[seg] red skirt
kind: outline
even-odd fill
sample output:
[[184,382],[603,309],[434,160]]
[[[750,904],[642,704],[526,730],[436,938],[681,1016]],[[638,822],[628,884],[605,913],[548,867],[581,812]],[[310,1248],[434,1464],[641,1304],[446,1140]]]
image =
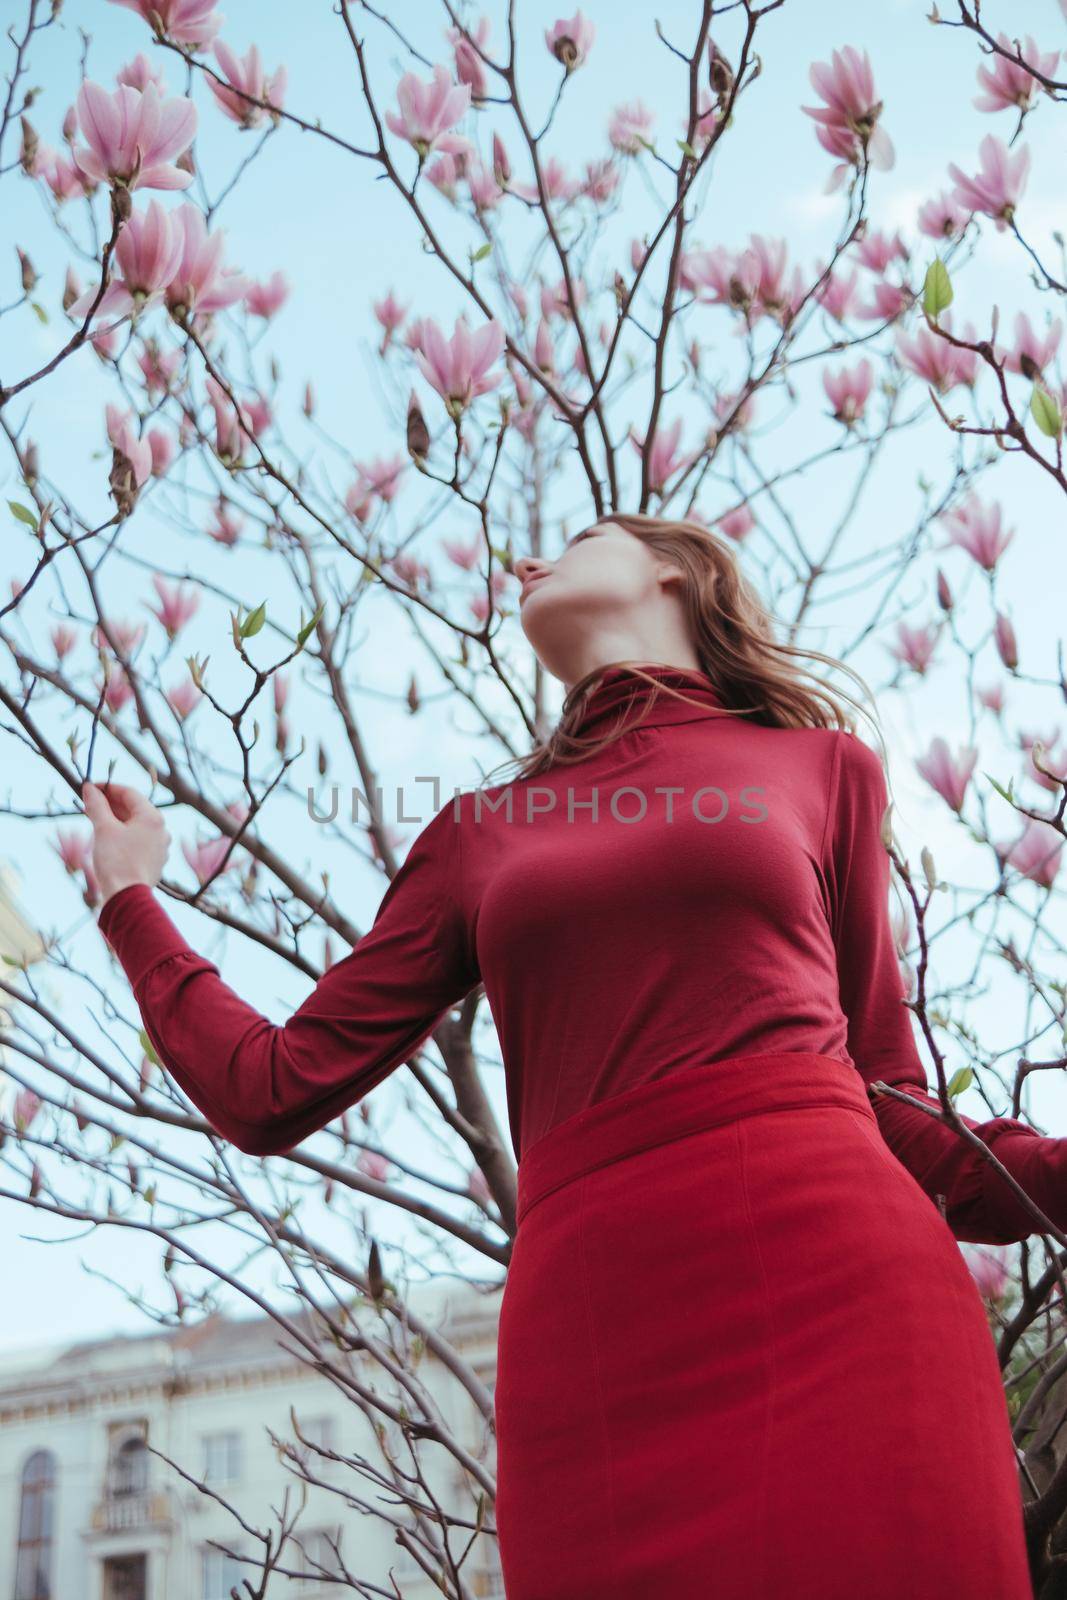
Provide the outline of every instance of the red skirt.
[[499,1543],[507,1600],[782,1600],[953,1600],[962,1595],[1031,1600],[1019,1480],[1004,1388],[982,1303],[957,1241],[931,1199],[886,1146],[857,1069],[819,1054],[775,1053],[725,1059],[620,1094],[563,1121],[524,1153],[518,1172],[518,1229],[500,1311],[496,1400]]

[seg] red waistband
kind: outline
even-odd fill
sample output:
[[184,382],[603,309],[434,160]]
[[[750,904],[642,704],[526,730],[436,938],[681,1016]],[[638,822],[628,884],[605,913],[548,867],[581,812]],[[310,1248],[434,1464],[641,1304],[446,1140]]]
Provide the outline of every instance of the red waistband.
[[563,1120],[528,1148],[519,1162],[517,1177],[517,1222],[540,1200],[567,1183],[613,1161],[703,1130],[759,1113],[817,1106],[843,1106],[877,1120],[861,1076],[854,1064],[816,1053],[771,1052],[727,1058],[685,1069],[662,1079],[648,1082],[586,1108]]

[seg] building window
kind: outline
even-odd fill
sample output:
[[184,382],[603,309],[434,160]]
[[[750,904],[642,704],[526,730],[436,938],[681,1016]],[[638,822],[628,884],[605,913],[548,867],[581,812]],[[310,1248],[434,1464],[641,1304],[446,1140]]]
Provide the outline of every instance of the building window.
[[56,1463],[54,1455],[48,1451],[37,1451],[28,1458],[22,1471],[14,1600],[52,1600],[52,1560]]
[[242,1467],[241,1434],[234,1432],[222,1432],[203,1436],[203,1479],[213,1486],[236,1483],[240,1479]]
[[340,1542],[340,1529],[331,1534],[323,1530],[314,1530],[299,1536],[304,1558],[298,1563],[292,1562],[293,1569],[302,1571],[305,1575],[297,1584],[296,1591],[301,1597],[315,1595],[326,1589],[332,1594],[335,1590],[335,1583],[330,1582],[331,1577],[335,1579],[341,1571],[334,1549]]
[[305,1444],[296,1439],[296,1450],[307,1471],[318,1478],[328,1473],[334,1464],[329,1453],[324,1454],[319,1452],[335,1452],[337,1447],[334,1418],[328,1414],[297,1418],[297,1429]]
[[148,1486],[149,1464],[149,1454],[145,1438],[139,1434],[125,1437],[115,1450],[111,1463],[110,1494],[113,1498],[124,1498],[144,1493]]
[[105,1559],[103,1566],[103,1600],[146,1600],[147,1590],[147,1556],[143,1553]]
[[202,1600],[230,1600],[232,1589],[240,1587],[245,1576],[255,1576],[255,1569],[235,1556],[217,1549],[205,1548],[202,1552],[202,1583],[201,1590]]

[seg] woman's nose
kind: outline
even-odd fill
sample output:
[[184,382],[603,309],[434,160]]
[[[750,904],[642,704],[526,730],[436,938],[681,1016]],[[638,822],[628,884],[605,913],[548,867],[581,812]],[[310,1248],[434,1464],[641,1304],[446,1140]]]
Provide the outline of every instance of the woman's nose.
[[528,577],[540,572],[549,571],[550,563],[539,558],[531,557],[522,557],[515,562],[513,569],[516,576],[522,584]]

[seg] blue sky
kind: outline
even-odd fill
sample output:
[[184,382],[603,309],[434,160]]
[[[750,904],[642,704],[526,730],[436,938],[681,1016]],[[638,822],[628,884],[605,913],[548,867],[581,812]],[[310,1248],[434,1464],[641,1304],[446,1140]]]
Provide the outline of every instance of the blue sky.
[[[291,128],[276,136],[221,208],[228,260],[261,279],[280,267],[296,288],[262,344],[280,363],[279,405],[292,446],[343,492],[354,460],[402,449],[398,405],[407,389],[380,380],[370,303],[387,291],[449,325],[463,304],[456,286],[422,249],[411,216],[368,165]],[[760,31],[763,74],[742,103],[701,197],[692,242],[741,247],[752,231],[784,236],[805,269],[825,257],[841,216],[841,198],[823,192],[830,165],[799,107],[814,103],[806,68],[846,43],[870,50],[898,160],[892,172],[875,176],[871,214],[876,226],[905,229],[923,264],[931,247],[913,233],[917,205],[943,187],[949,161],[972,171],[981,135],[1011,133],[1010,116],[985,117],[972,107],[978,54],[969,36],[928,24],[928,0],[900,0],[877,7],[790,1]],[[104,1231],[44,1249],[26,1234],[70,1235],[10,1205],[0,1209],[9,1308],[0,1343],[144,1324],[91,1270],[155,1283],[157,1247]],[[455,783],[468,782],[501,757],[443,697],[418,718],[407,717],[402,699],[413,670],[428,698],[441,695],[412,630],[381,605],[368,609],[351,665],[358,704],[383,778],[399,784],[430,770]],[[610,108],[639,96],[657,115],[661,150],[672,155],[680,104],[679,65],[655,39],[651,23],[598,0],[582,7],[599,29],[591,60],[572,83],[548,151],[573,164],[603,153]],[[288,64],[287,106],[358,143],[368,136],[353,56],[332,6],[274,7],[230,0],[222,35],[240,54],[255,40],[268,67]],[[254,549],[208,550],[186,527],[203,514],[203,488],[192,476],[137,514],[111,592],[121,614],[134,615],[150,591],[150,572],[199,573],[248,605],[263,599],[293,626],[299,619],[276,555]],[[1019,531],[998,591],[1019,632],[1026,672],[1054,680],[1062,587],[1062,499],[1024,463],[1002,461],[990,481]],[[947,876],[989,879],[909,764],[936,732],[960,739],[968,729],[957,667],[878,700],[893,757],[901,839],[913,860],[928,842]],[[27,431],[40,442],[44,468],[90,521],[108,515],[102,410],[116,390],[91,353],[85,350],[32,394]],[[98,0],[70,0],[32,58],[31,80],[43,87],[31,116],[51,144],[78,85],[79,28],[90,33],[89,72],[103,83],[140,49],[165,68],[171,93],[181,85],[176,58],[153,48],[148,28],[128,11]],[[37,295],[53,315],[46,326],[25,311],[0,322],[0,370],[21,372],[50,357],[64,326],[57,308],[68,259],[87,283],[90,269],[52,228],[31,185],[16,176],[5,179],[5,218],[43,276]],[[21,870],[26,909],[63,936],[72,961],[113,983],[93,921],[55,863],[45,822],[0,816],[0,855]],[[916,521],[922,473],[942,483],[951,457],[944,428],[934,419],[900,440],[871,484],[853,535],[855,553],[893,542]],[[1040,320],[1049,308],[1029,283],[1018,248],[987,226],[976,260],[958,282],[957,314],[983,324],[994,301],[1007,321],[1021,307]],[[1052,230],[1063,226],[1064,120],[1043,104],[1026,134],[1036,157],[1022,216],[1028,238],[1048,252]],[[217,939],[199,918],[177,920],[239,991],[280,1021],[307,990],[296,974]],[[381,893],[381,879],[304,820],[298,846],[307,872],[330,862],[349,915],[366,927]],[[648,162],[628,175],[624,205],[596,260],[610,282],[612,254],[628,272],[629,240],[649,227],[665,184]],[[239,134],[198,86],[198,157],[211,194],[219,194],[256,135]],[[524,90],[537,126],[559,75],[540,38],[557,9],[519,3]],[[164,683],[177,681],[188,652],[211,653],[218,685],[238,682],[226,653],[226,607],[206,604],[164,665]],[[807,477],[792,502],[804,533],[816,542],[851,494],[850,471],[840,466]],[[4,804],[36,813],[68,802],[9,739]],[[783,462],[823,447],[834,434],[814,374],[780,447]],[[408,0],[388,13],[432,60],[445,59],[441,7]],[[368,22],[364,30],[379,102],[388,107],[405,58],[399,43]],[[294,682],[294,725],[312,736],[295,783],[314,782],[314,736],[338,742],[308,686]],[[1010,689],[1011,725],[1053,728],[1063,705],[1052,690]],[[852,643],[856,602],[844,592],[805,641],[832,653]],[[942,558],[955,587],[974,598],[966,636],[981,639],[989,611],[962,554]],[[1054,0],[1032,1],[1025,22],[1045,49],[1067,44],[1067,28]],[[550,514],[559,527],[589,512],[573,472],[550,484]],[[929,619],[934,564],[927,559],[902,586],[911,623]],[[711,363],[735,360],[736,345],[721,312],[700,325]],[[1059,1086],[1040,1082],[1030,1108],[1051,1132],[1067,1126]],[[981,725],[982,768],[1003,777],[1017,769],[994,726]],[[669,39],[687,40],[695,9],[683,0],[664,0],[655,11]],[[884,646],[872,641],[850,658],[877,688],[889,676]],[[30,542],[18,531],[5,542],[4,582],[29,570]],[[513,619],[500,639],[508,662],[528,680],[530,655]],[[28,624],[43,643],[59,596],[44,586]],[[446,507],[429,534],[468,538],[472,528]],[[306,379],[318,396],[316,427],[298,414]],[[997,837],[1016,831],[995,794],[989,806]],[[971,1016],[998,1029],[997,997],[987,995]],[[714,513],[736,500],[736,485],[723,481],[706,509]],[[5,498],[19,493],[9,455],[0,462]],[[977,675],[980,684],[1000,677],[987,647]],[[503,1119],[503,1078],[490,1067],[490,1087]],[[379,1102],[403,1114],[397,1083]],[[1012,23],[1008,5],[990,9],[992,25]],[[400,501],[401,521],[420,505],[416,494]],[[170,873],[188,881],[176,844]],[[410,1134],[418,1156],[432,1150],[421,1134]],[[455,235],[442,201],[434,215]],[[185,822],[170,829],[177,839],[193,836]],[[1033,581],[1059,569],[1060,584]],[[500,6],[489,7],[498,42]]]

